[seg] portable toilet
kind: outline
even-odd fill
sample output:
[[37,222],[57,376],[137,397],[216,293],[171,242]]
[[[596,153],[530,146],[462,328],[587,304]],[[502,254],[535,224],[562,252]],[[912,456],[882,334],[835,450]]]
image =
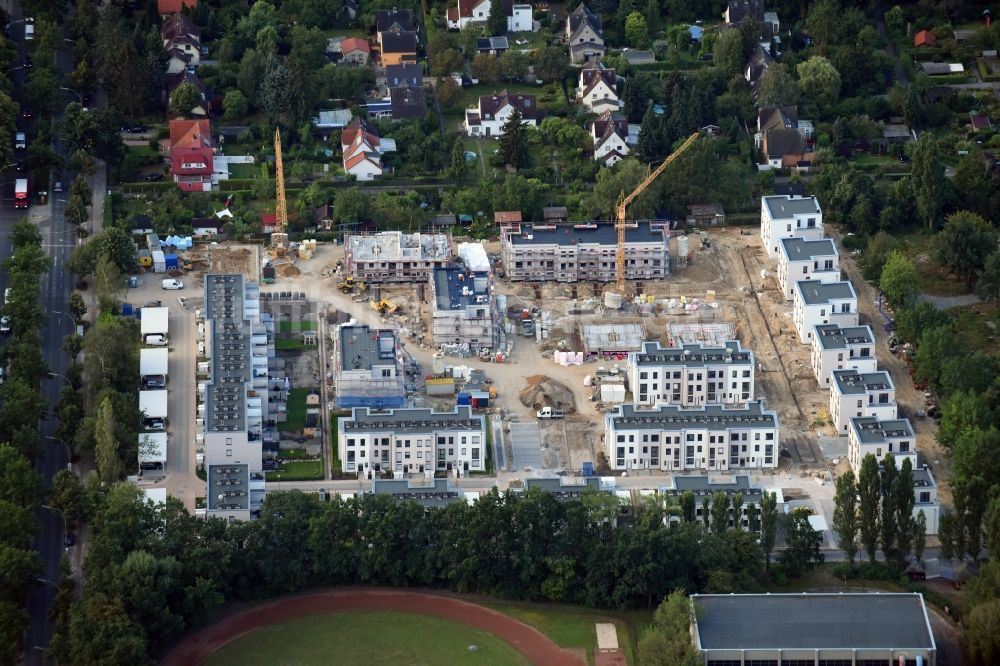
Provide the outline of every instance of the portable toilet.
[[153,263],[152,256],[149,250],[143,249],[138,251],[138,260],[140,267],[147,268],[152,267]]
[[459,392],[456,397],[457,405],[462,406],[471,406],[472,402],[472,395],[468,392]]
[[138,286],[138,280],[136,276],[130,276],[129,279],[129,284],[130,288],[137,288]]
[[129,317],[133,316],[133,306],[128,303],[123,303],[121,307],[121,312],[122,316]]
[[174,254],[166,254],[164,255],[166,270],[175,270],[179,269],[179,262],[178,255]]
[[584,477],[594,476],[594,466],[592,462],[582,462],[582,473]]

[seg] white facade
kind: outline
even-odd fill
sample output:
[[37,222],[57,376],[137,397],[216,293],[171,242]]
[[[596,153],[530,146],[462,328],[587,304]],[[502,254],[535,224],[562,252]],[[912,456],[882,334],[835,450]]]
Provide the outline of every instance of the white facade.
[[[601,114],[607,111],[617,111],[620,107],[619,97],[613,85],[600,74],[602,69],[599,64],[596,68],[589,68],[581,70],[576,91],[576,97],[578,102],[590,111],[596,114]],[[614,77],[614,70],[605,70],[611,73],[608,78]]]
[[839,434],[847,436],[850,425],[850,419],[861,417],[874,417],[880,420],[892,420],[898,417],[894,385],[888,372],[860,373],[853,370],[837,370],[832,373],[830,396],[830,416]]
[[338,451],[345,473],[356,474],[361,478],[390,470],[397,479],[409,474],[433,475],[435,471],[457,472],[463,476],[465,472],[485,470],[486,452],[486,424],[483,416],[472,413],[469,406],[458,406],[451,412],[435,412],[429,409],[398,409],[372,414],[368,408],[355,408],[351,416],[338,419]]
[[816,326],[833,323],[843,326],[857,326],[859,321],[856,293],[851,283],[846,281],[827,284],[815,280],[795,282],[793,309],[793,320],[801,342],[810,345]]
[[[466,109],[464,126],[468,136],[499,137],[503,135],[502,128],[514,111],[514,107],[504,93],[500,95],[481,96],[477,108]],[[533,108],[536,102],[535,96],[523,96],[522,115],[521,125],[537,126],[537,121],[534,117],[538,110]],[[528,114],[527,105],[531,105],[532,109]]]
[[366,156],[352,161],[352,163],[345,163],[345,171],[359,181],[371,181],[381,176],[383,172],[381,165],[376,161]]
[[624,405],[605,416],[605,445],[612,469],[619,470],[645,469],[674,470],[721,470],[776,467],[779,455],[779,427],[777,415],[765,409],[761,400],[739,408],[709,406],[688,409],[675,406],[661,406],[653,410],[641,410],[633,405]]
[[769,258],[776,259],[779,251],[779,242],[781,238],[800,238],[808,240],[818,240],[823,238],[822,212],[816,198],[812,196],[805,197],[785,195],[763,196],[761,202],[761,237]]
[[917,469],[917,457],[915,433],[908,419],[881,420],[875,417],[855,417],[850,419],[848,431],[848,459],[855,474],[859,474],[862,460],[869,454],[874,455],[880,465],[886,454],[893,454],[897,468],[901,467],[905,458],[909,458],[913,469]]
[[827,324],[814,327],[812,342],[811,365],[820,387],[830,387],[831,374],[834,370],[851,369],[864,373],[876,372],[877,368],[877,360],[875,348],[875,339],[872,329],[868,326],[845,327],[835,324]]
[[626,371],[633,402],[637,405],[676,405],[690,407],[712,404],[742,404],[754,399],[754,352],[742,348],[739,341],[729,341],[722,347],[705,347],[698,343],[675,348],[662,348],[658,342],[646,342],[642,351],[629,353]]
[[778,281],[786,300],[794,300],[795,282],[803,280],[814,280],[827,284],[840,281],[841,275],[838,252],[833,239],[806,240],[798,238],[782,238],[779,243],[778,268],[777,275]]
[[[449,30],[461,30],[472,23],[485,23],[489,17],[491,6],[491,0],[483,0],[479,3],[474,0],[459,0],[458,6],[454,8],[449,8],[447,15],[447,22]],[[512,8],[512,14],[507,17],[507,32],[528,32],[533,31],[532,5],[528,4],[514,4]]]
[[630,154],[631,150],[627,144],[626,139],[616,132],[610,132],[604,137],[595,137],[594,160],[602,162],[607,166],[612,166],[626,156]]

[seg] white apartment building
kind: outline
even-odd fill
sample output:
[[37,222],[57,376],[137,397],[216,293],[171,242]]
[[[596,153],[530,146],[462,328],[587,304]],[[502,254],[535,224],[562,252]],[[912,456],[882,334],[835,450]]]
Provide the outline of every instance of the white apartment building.
[[793,321],[801,342],[810,345],[816,326],[832,323],[848,327],[858,326],[859,320],[856,292],[849,281],[837,282],[826,284],[816,280],[796,281],[793,305]]
[[334,337],[333,369],[337,406],[343,408],[362,407],[385,408],[401,408],[405,401],[405,383],[402,354],[398,333],[395,329],[387,328],[377,329],[351,321],[337,326]]
[[450,236],[445,234],[419,233],[405,233],[398,231],[385,231],[370,235],[347,235],[345,255],[347,274],[356,279],[369,283],[426,282],[435,268],[446,266],[452,258],[452,246]]
[[[750,530],[750,511],[752,506],[759,509],[764,492],[774,493],[779,514],[784,512],[784,498],[780,488],[765,488],[751,481],[748,475],[736,475],[726,478],[715,478],[703,476],[672,475],[670,485],[661,487],[655,491],[657,495],[666,495],[671,497],[671,503],[676,506],[680,504],[680,498],[687,492],[695,496],[695,520],[701,522],[706,505],[703,500],[707,500],[707,507],[710,513],[715,493],[719,492],[726,493],[731,503],[734,495],[739,494],[742,499],[742,510],[739,516],[734,515],[734,510],[730,506],[729,515],[729,528],[739,527]],[[682,522],[682,516],[670,516],[667,520],[672,524]]]
[[695,470],[722,470],[777,467],[778,458],[779,426],[777,413],[765,409],[762,401],[752,401],[741,407],[711,405],[695,408],[684,408],[672,405],[643,410],[634,405],[623,405],[605,416],[605,443],[612,470],[655,469],[666,471]]
[[835,370],[852,369],[865,374],[877,371],[877,360],[875,348],[875,337],[870,326],[845,327],[838,324],[823,324],[815,327],[812,342],[811,365],[820,387],[830,387],[831,373]]
[[815,280],[826,284],[840,281],[841,275],[838,252],[834,241],[828,238],[809,240],[798,238],[782,238],[779,244],[778,266],[777,277],[786,300],[793,301],[795,282],[805,280]]
[[729,341],[720,347],[706,347],[701,344],[688,344],[680,347],[664,348],[657,342],[645,342],[642,351],[629,353],[626,374],[635,405],[675,405],[690,407],[712,404],[742,404],[754,399],[754,356],[752,351],[741,347],[740,341]]
[[839,434],[847,436],[850,425],[850,419],[861,417],[875,417],[881,420],[892,420],[897,418],[897,404],[895,400],[895,388],[888,372],[880,371],[869,373],[861,373],[855,370],[833,370],[830,397],[830,415]]
[[901,466],[904,458],[909,458],[913,469],[918,469],[915,433],[909,419],[882,419],[872,416],[850,418],[849,422],[848,437],[848,459],[856,475],[860,472],[861,462],[867,455],[872,454],[881,463],[886,454],[894,455],[897,468]]
[[938,500],[937,485],[930,469],[925,465],[913,470],[914,486],[914,505],[912,514],[915,519],[919,513],[923,512],[925,517],[927,534],[933,536],[939,533],[940,505]]
[[497,340],[500,320],[494,297],[491,273],[484,271],[472,271],[453,266],[434,269],[430,279],[431,324],[434,343],[439,346],[459,346],[469,353],[476,353],[481,350],[494,348]]
[[462,476],[471,471],[484,471],[486,459],[486,423],[483,415],[473,414],[470,406],[457,406],[452,412],[436,412],[429,409],[396,409],[373,413],[369,408],[354,408],[351,417],[338,419],[338,452],[345,472],[363,478],[391,471],[394,478],[402,478],[409,474],[418,474],[430,478],[435,471],[452,472]]
[[814,196],[770,195],[761,198],[761,237],[769,258],[776,259],[779,251],[779,241],[783,238],[800,238],[810,240],[817,240],[823,238],[822,212],[818,202]]

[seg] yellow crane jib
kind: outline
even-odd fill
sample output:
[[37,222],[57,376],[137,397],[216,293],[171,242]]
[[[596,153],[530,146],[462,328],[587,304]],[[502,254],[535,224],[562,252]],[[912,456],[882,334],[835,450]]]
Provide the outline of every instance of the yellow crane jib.
[[615,219],[617,234],[616,263],[616,292],[625,298],[625,223],[626,207],[635,199],[678,157],[682,154],[700,137],[700,133],[696,131],[686,139],[684,143],[664,160],[655,170],[651,171],[641,183],[627,196],[622,191],[617,205]]
[[283,172],[282,151],[280,129],[276,128],[274,141],[275,155],[275,183],[276,189],[275,228],[271,236],[271,245],[276,254],[280,255],[284,253],[288,246],[287,221],[288,223],[287,208]]

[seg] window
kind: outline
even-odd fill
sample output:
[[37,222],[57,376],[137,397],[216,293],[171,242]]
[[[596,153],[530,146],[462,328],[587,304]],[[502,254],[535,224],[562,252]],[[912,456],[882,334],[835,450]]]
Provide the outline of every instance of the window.
[[232,457],[233,453],[233,452],[231,448],[227,448],[229,449],[226,449],[226,456],[228,457]]
[[919,495],[919,503],[930,503],[930,491],[922,491]]

